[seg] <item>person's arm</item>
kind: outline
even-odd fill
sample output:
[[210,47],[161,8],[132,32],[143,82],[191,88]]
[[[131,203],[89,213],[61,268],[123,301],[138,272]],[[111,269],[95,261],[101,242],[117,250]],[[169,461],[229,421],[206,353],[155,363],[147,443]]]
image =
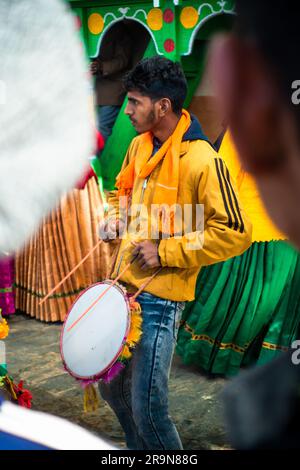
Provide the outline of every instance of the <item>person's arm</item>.
[[179,238],[170,238],[161,241],[159,245],[159,255],[162,267],[194,268],[213,264],[241,254],[250,246],[252,227],[250,222],[242,211],[234,185],[224,162],[216,156],[209,161],[203,171],[197,183],[198,203],[204,205],[204,231],[197,231]]

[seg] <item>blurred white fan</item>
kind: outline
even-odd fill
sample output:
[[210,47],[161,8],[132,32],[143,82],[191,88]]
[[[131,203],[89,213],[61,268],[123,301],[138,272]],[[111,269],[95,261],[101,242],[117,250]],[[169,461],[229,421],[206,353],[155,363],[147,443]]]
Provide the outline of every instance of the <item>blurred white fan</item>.
[[93,133],[89,112],[89,85],[83,50],[75,30],[75,22],[65,3],[60,0],[0,0],[0,252],[19,248],[32,233],[41,219],[55,204],[62,192],[70,188],[81,174],[89,156],[93,149]]
[[32,448],[32,444],[44,446],[50,449],[63,450],[118,450],[118,448],[104,439],[96,436],[81,427],[66,420],[52,415],[36,411],[26,409],[11,403],[4,401],[0,400],[0,450],[18,450]]

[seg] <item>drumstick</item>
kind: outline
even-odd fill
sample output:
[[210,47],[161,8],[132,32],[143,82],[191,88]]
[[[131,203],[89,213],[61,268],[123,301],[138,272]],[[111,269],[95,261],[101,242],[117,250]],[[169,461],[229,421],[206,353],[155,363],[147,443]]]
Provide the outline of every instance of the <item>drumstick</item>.
[[[95,300],[83,313],[67,330],[68,333],[92,308],[108,291],[110,289],[116,284],[121,277],[135,260],[137,256],[138,255],[136,255],[131,262],[128,263],[123,270],[117,277],[108,287],[108,288],[101,293]],[[134,301],[136,298],[145,288],[154,278],[163,268],[161,267],[148,279],[146,281],[140,288],[132,298]]]
[[149,278],[145,281],[137,292],[133,295],[131,299],[134,300],[139,296],[142,292],[154,278],[163,268],[161,267]]
[[69,332],[96,304],[118,281],[130,266],[135,259],[134,257],[133,261],[129,262],[125,267],[123,270],[109,286],[96,298],[93,302],[81,315],[77,320],[73,322],[71,326],[67,329],[67,332]]
[[103,240],[101,238],[96,244],[87,254],[68,274],[45,296],[39,303],[39,306],[41,306],[57,289],[74,273],[98,247],[101,244]]

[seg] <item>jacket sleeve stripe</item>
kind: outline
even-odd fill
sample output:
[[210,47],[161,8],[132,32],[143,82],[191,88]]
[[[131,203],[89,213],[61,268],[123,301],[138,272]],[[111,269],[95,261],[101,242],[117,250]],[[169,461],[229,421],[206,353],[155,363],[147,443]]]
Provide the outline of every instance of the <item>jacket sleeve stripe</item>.
[[232,193],[234,199],[235,205],[238,215],[240,222],[240,233],[244,233],[245,227],[244,223],[240,210],[237,198],[234,190],[231,183],[230,176],[228,169],[228,167],[226,172],[227,176],[227,179],[229,183]]
[[226,212],[228,217],[228,227],[231,228],[232,228],[233,225],[232,218],[225,195],[224,187],[223,183],[219,166],[219,159],[215,158],[215,162],[216,170],[219,182],[219,184],[222,196],[225,209]]
[[230,190],[229,184],[226,177],[225,172],[225,165],[222,159],[219,159],[219,163],[221,171],[221,174],[225,183],[226,193],[229,201],[229,205],[234,218],[234,225],[233,229],[236,231],[238,231],[239,225],[239,220],[235,209],[234,206]]

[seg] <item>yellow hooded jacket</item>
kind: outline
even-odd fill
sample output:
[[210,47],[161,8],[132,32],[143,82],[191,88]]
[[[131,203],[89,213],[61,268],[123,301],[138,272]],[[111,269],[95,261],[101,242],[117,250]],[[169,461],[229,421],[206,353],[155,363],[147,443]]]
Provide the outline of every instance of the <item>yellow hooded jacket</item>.
[[[190,231],[182,236],[173,236],[159,241],[159,255],[163,268],[145,289],[149,293],[162,298],[177,301],[190,301],[194,299],[196,279],[201,267],[213,264],[241,254],[251,245],[251,223],[247,218],[239,202],[234,183],[225,164],[205,138],[197,119],[193,118],[191,125],[183,138],[180,154],[179,181],[177,204],[181,206],[184,218],[184,205],[189,205],[193,215]],[[160,167],[160,163],[153,171],[147,181],[136,177],[132,194],[131,206],[142,203],[147,212],[151,214],[151,204]],[[114,279],[132,259],[132,252],[134,248],[131,240],[140,241],[150,237],[144,234],[136,238],[129,229],[122,237],[112,277]],[[141,270],[137,264],[133,262],[130,267],[121,277],[121,281],[135,291],[154,273],[156,269],[146,272]],[[136,137],[131,143],[123,164],[123,169],[139,151],[140,138]],[[110,207],[108,218],[119,215],[117,191],[112,191],[108,200]],[[196,204],[203,205],[204,215],[203,227],[196,226]],[[137,223],[136,215],[132,214],[130,221],[133,225]]]

